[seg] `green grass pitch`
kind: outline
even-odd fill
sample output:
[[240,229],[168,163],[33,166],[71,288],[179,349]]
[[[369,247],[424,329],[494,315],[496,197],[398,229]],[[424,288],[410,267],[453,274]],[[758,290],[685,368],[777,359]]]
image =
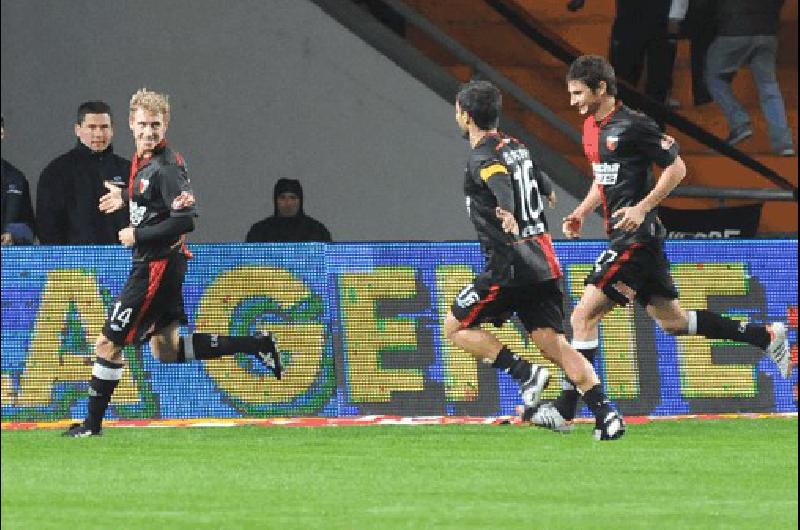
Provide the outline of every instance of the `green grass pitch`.
[[591,426],[583,424],[571,435],[559,435],[527,427],[482,425],[334,427],[133,428],[109,428],[102,438],[65,439],[55,430],[2,431],[2,528],[66,529],[247,528],[316,529],[503,528],[699,528],[798,528],[798,422],[796,418],[657,422],[630,426],[627,436],[618,442],[600,443],[591,440]]

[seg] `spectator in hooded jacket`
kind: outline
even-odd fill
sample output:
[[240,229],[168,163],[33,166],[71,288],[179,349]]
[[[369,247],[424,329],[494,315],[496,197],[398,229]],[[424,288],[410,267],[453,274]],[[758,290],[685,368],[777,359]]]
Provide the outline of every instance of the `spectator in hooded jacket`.
[[[35,229],[34,215],[28,182],[24,174],[3,158],[0,167],[2,195],[2,245],[33,244]],[[0,116],[0,139],[4,139],[5,134],[4,123],[4,118]]]
[[246,238],[246,242],[329,242],[333,239],[324,224],[305,214],[303,207],[303,188],[298,180],[281,178],[275,184],[273,196],[275,210],[273,215],[254,224],[248,232]]
[[127,186],[130,170],[130,161],[114,154],[111,142],[113,135],[113,123],[110,106],[102,101],[88,101],[79,106],[74,130],[78,140],[74,148],[52,161],[43,171],[39,179],[37,189],[37,217],[40,243],[45,244],[118,244],[118,231],[130,225],[127,206],[112,214],[103,214],[99,209],[100,198],[108,192],[103,183],[109,182],[122,187]]

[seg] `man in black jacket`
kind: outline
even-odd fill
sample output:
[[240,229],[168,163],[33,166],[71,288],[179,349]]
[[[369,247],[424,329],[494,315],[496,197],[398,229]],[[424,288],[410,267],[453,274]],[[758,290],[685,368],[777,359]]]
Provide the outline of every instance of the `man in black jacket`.
[[114,153],[111,144],[113,129],[111,109],[106,103],[99,101],[89,101],[79,105],[75,130],[78,141],[74,148],[52,161],[43,171],[39,179],[37,189],[37,214],[40,243],[45,244],[116,244],[118,231],[129,224],[127,208],[114,213],[105,215],[98,210],[99,199],[107,192],[103,182],[125,185],[130,174],[130,162]]
[[771,146],[774,152],[782,156],[795,156],[792,134],[787,122],[785,107],[775,71],[778,42],[777,35],[781,8],[785,0],[716,0],[717,35],[707,53],[706,78],[709,91],[725,115],[729,128],[728,144],[734,145],[752,136],[751,122],[747,113],[736,98],[731,86],[734,76],[741,67],[746,66],[750,69],[758,91],[760,105],[768,127]]
[[[0,167],[2,195],[2,245],[25,244],[33,244],[35,228],[34,216],[28,182],[24,174],[3,158]],[[4,118],[0,116],[0,138],[4,140]]]
[[331,242],[331,236],[328,230],[322,223],[311,217],[306,215],[303,209],[303,189],[298,180],[282,178],[278,180],[274,188],[273,198],[275,209],[274,215],[255,223],[248,232],[246,238],[246,242]]

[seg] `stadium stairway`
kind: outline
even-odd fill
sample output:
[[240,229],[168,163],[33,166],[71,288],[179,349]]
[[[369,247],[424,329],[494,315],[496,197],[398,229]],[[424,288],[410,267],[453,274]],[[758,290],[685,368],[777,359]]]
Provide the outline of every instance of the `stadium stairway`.
[[[580,129],[582,119],[569,107],[564,81],[566,65],[523,35],[484,0],[405,0],[405,4],[412,8],[556,113],[565,121]],[[565,10],[565,0],[503,0],[508,4],[527,13],[531,19],[561,39],[564,44],[582,53],[606,55],[614,9],[612,1],[589,1],[584,9],[575,13]],[[763,176],[669,126],[667,131],[678,139],[689,172],[683,184],[695,186],[773,189],[777,186]],[[742,73],[734,80],[734,88],[753,119],[754,136],[737,147],[796,186],[798,182],[797,157],[778,157],[771,153],[754,83],[748,73]],[[797,133],[797,0],[787,0],[782,12],[778,72],[791,129]],[[679,114],[720,138],[727,136],[725,120],[715,103],[695,108],[691,102],[691,79],[688,41],[680,40],[675,65],[673,95],[682,105]],[[537,115],[524,109],[511,98],[505,97],[505,113],[550,147],[563,154],[577,167],[586,167],[580,147]],[[426,55],[446,68],[460,80],[466,82],[472,75],[471,67],[464,65],[412,25],[407,25],[405,38]],[[797,202],[764,202],[759,232],[763,234],[798,232]],[[676,208],[717,208],[721,203],[718,199],[670,198],[664,204]],[[755,203],[747,200],[725,200],[724,205],[731,206]]]

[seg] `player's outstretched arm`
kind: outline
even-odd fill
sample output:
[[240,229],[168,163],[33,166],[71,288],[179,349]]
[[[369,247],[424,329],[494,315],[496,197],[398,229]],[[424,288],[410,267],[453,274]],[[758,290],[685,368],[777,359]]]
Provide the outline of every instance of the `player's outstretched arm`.
[[630,231],[635,230],[641,225],[647,213],[657,206],[676,188],[686,175],[686,168],[682,159],[679,155],[673,162],[673,163],[665,168],[651,192],[646,196],[635,206],[621,208],[615,212],[615,216],[618,220],[614,226],[615,229],[621,229]]

